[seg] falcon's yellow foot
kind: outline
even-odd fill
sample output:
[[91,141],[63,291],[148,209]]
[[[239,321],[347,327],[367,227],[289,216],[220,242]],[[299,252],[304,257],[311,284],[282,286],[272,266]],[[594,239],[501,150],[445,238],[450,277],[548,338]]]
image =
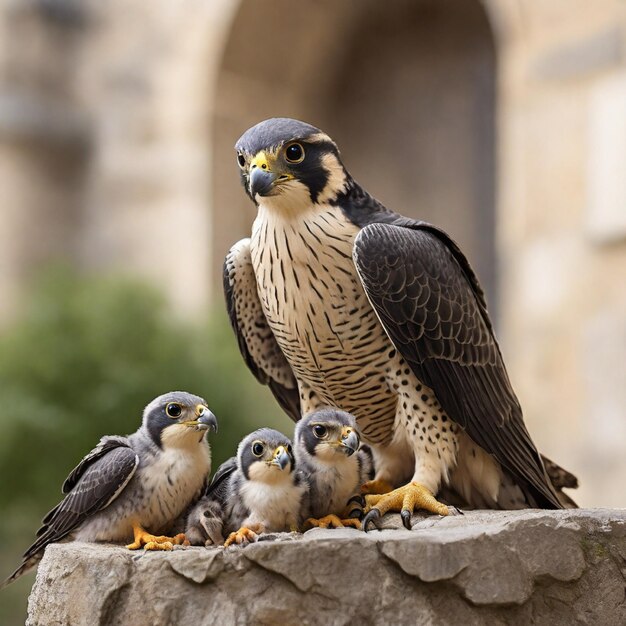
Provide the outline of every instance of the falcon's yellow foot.
[[224,544],[226,547],[234,543],[238,545],[245,545],[254,542],[258,538],[258,534],[251,529],[246,527],[243,527],[235,532],[230,533]]
[[169,551],[173,550],[173,545],[171,541],[165,541],[161,543],[158,543],[154,541],[148,541],[144,546],[144,550],[155,551]]
[[461,512],[454,508],[438,502],[431,492],[418,482],[412,482],[404,486],[382,495],[366,495],[366,502],[368,511],[362,523],[362,527],[366,532],[370,522],[377,526],[378,522],[383,515],[389,511],[400,511],[404,527],[411,530],[411,516],[415,508],[422,509],[444,516]]
[[307,519],[304,525],[304,529],[307,530],[313,527],[326,528],[334,528],[353,527],[357,529],[361,529],[361,524],[359,520],[354,518],[340,519],[337,515],[331,514],[318,519],[312,518]]
[[393,486],[385,480],[377,479],[376,480],[368,481],[361,486],[361,494],[385,494],[393,490]]
[[174,537],[164,536],[156,536],[149,533],[142,528],[140,524],[133,525],[134,542],[125,546],[129,549],[134,550],[139,549],[143,546],[147,550],[171,550],[174,545],[189,545],[184,534],[180,533]]

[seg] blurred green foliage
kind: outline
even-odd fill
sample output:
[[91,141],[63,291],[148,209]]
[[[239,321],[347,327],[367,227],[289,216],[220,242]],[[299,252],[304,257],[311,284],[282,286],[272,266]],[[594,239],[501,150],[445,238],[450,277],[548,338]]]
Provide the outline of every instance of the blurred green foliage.
[[[0,519],[0,578],[7,576],[18,563],[20,554],[28,547],[43,515],[59,501],[62,481],[84,454],[94,446],[103,434],[130,434],[139,426],[143,407],[155,396],[170,390],[184,390],[203,396],[219,420],[219,433],[211,436],[214,469],[235,452],[236,445],[245,434],[265,424],[291,435],[292,425],[265,388],[256,382],[240,356],[221,302],[202,328],[183,323],[170,312],[163,297],[145,284],[119,277],[81,276],[66,270],[54,270],[40,280],[17,323],[4,330],[0,338],[0,497],[2,512]],[[34,580],[32,573],[0,593],[0,624],[23,624],[27,595]]]

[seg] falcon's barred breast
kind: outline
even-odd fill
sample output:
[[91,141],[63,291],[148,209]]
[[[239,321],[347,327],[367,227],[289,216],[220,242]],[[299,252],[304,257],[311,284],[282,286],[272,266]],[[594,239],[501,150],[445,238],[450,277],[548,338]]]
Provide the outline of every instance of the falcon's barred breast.
[[521,409],[509,380],[495,336],[480,284],[459,247],[439,228],[391,212],[362,189],[343,167],[336,144],[318,128],[294,120],[278,118],[264,121],[245,132],[236,145],[242,183],[259,210],[250,237],[235,244],[226,258],[224,280],[229,315],[245,360],[257,378],[269,387],[293,420],[324,406],[336,407],[355,415],[364,440],[372,446],[376,469],[376,485],[400,486],[410,480],[426,493],[437,493],[443,485],[455,492],[466,505],[508,508],[531,506],[558,508],[562,504],[524,424]]

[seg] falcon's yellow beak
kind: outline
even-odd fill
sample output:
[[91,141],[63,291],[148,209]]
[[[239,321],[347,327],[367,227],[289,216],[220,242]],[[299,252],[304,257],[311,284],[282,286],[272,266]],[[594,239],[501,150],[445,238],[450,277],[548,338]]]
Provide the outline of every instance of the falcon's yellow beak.
[[211,429],[216,433],[218,429],[217,420],[214,414],[205,406],[198,404],[195,409],[195,419],[182,422],[185,425],[190,427],[194,425],[196,430],[207,430]]
[[254,156],[250,163],[249,186],[250,195],[254,198],[257,193],[261,196],[266,196],[271,195],[276,185],[293,179],[295,177],[287,171],[283,171],[283,167],[281,167],[276,155],[265,151],[261,151]]
[[340,444],[344,449],[344,452],[349,456],[350,456],[359,449],[360,439],[358,433],[351,427],[346,426],[342,428]]
[[290,463],[291,459],[285,447],[281,445],[282,446],[278,446],[274,452],[272,460],[269,464],[279,467],[280,470],[284,470]]

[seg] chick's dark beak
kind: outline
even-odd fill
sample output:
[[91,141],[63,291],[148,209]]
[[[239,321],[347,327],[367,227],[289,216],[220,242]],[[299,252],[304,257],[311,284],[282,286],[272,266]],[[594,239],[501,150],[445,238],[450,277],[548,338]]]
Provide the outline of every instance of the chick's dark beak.
[[347,427],[342,430],[342,434],[340,443],[343,448],[345,453],[350,456],[359,449],[360,439],[358,433],[352,428]]

